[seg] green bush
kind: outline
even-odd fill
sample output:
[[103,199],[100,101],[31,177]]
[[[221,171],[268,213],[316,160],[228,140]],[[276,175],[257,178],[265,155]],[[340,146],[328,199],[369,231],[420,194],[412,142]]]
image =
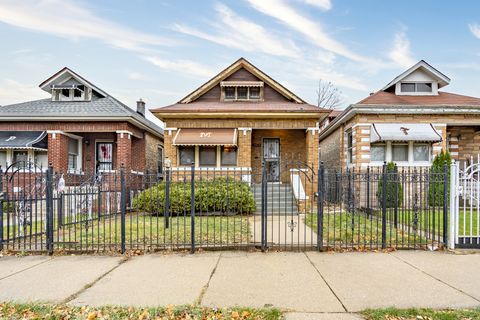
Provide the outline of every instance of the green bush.
[[[392,162],[388,162],[386,170],[386,207],[391,208],[400,206],[402,202],[403,198],[402,184],[400,180],[400,176],[396,173],[395,164]],[[376,195],[380,206],[383,206],[383,173],[379,179]],[[397,194],[395,195],[395,190]]]
[[[436,156],[433,161],[430,172],[429,191],[429,206],[439,206],[443,205],[444,189],[444,166],[446,163],[448,167],[447,180],[448,184],[450,180],[450,167],[452,160],[450,153],[442,150],[441,153]],[[449,197],[449,188],[447,188],[447,202]]]
[[[248,183],[239,181],[232,178],[217,178],[213,180],[203,180],[195,181],[195,212],[247,214],[253,213],[256,207],[254,196],[250,188]],[[133,199],[133,205],[135,209],[151,213],[163,214],[165,206],[165,181],[159,184],[143,191]],[[169,192],[170,214],[177,215],[191,212],[191,182],[170,182],[169,187]]]

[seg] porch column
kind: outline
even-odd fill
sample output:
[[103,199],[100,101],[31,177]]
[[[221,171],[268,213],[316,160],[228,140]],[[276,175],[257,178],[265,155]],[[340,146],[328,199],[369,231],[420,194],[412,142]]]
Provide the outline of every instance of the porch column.
[[250,168],[252,166],[251,161],[252,139],[252,128],[238,128],[238,153],[237,166],[242,167],[246,167]]
[[[315,174],[315,176],[317,175],[319,166],[319,128],[308,128],[306,134],[306,158],[307,164],[311,167]],[[310,183],[303,181],[305,188],[306,195],[311,198],[312,198],[314,194],[317,190],[317,182]]]
[[132,147],[131,149],[132,143],[132,133],[126,130],[116,130],[117,136],[117,142],[116,157],[115,166],[116,170],[119,170],[123,164],[126,170],[126,172],[130,172],[131,168],[131,161],[132,153],[131,155]]
[[52,131],[48,133],[48,163],[52,165],[54,172],[65,173],[68,171],[68,146],[69,138],[65,135],[60,132]]
[[355,155],[355,160],[353,162],[357,168],[366,167],[370,164],[370,133],[371,127],[370,123],[365,125],[357,125],[352,128],[354,142],[355,150],[352,150],[352,154]]
[[446,151],[447,149],[447,135],[446,124],[433,124],[433,125],[435,129],[442,137],[442,141],[437,143],[433,143],[433,151],[432,153],[433,157],[434,157],[439,154],[442,150]]
[[173,140],[176,134],[178,129],[176,128],[165,128],[164,131],[164,145],[165,159],[169,159],[171,167],[176,167],[177,165],[177,149],[173,144]]

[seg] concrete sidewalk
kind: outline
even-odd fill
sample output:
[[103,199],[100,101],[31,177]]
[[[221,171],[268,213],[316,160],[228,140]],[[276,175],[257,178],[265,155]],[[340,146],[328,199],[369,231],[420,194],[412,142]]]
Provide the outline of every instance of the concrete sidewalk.
[[354,319],[359,317],[353,313],[364,309],[394,306],[399,308],[416,307],[448,308],[455,307],[480,307],[480,277],[478,273],[480,254],[461,255],[441,252],[399,251],[391,253],[266,253],[238,252],[210,252],[193,254],[155,254],[131,258],[87,256],[41,257],[0,257],[0,300],[27,302],[31,301],[60,302],[78,305],[122,305],[143,306],[193,304],[216,307],[246,306],[253,307],[276,307],[289,312],[287,319],[305,319],[313,317],[324,319]]

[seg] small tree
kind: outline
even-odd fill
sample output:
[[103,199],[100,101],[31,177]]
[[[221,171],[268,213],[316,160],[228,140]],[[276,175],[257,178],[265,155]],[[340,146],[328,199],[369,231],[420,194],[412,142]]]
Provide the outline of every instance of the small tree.
[[[452,160],[450,153],[442,150],[438,155],[436,155],[433,161],[430,172],[429,187],[429,206],[438,206],[443,204],[444,190],[444,184],[445,178],[444,173],[445,167],[443,166],[447,165],[447,184],[450,180],[450,167]],[[450,191],[447,187],[447,202],[448,200]]]
[[[386,170],[386,207],[391,208],[400,206],[403,200],[403,196],[402,185],[397,172],[395,164],[392,162],[388,162]],[[379,180],[377,190],[377,197],[380,206],[383,206],[383,173]]]
[[322,108],[329,109],[333,109],[341,105],[341,91],[331,82],[327,82],[320,79],[318,84],[317,93],[317,106]]

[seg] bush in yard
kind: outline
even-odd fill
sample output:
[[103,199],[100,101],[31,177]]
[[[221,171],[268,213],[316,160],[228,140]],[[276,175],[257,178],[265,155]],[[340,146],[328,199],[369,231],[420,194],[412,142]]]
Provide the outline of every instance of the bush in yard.
[[[450,153],[442,150],[434,159],[430,170],[429,191],[428,190],[429,202],[430,206],[443,206],[444,188],[444,165],[447,164],[447,184],[450,180],[450,167],[452,160]],[[449,188],[447,188],[447,202],[449,197]]]
[[[231,178],[224,178],[220,177],[213,180],[200,180],[194,182],[195,192],[195,211],[198,213],[248,214],[253,213],[256,207],[254,196],[250,188],[248,183]],[[138,210],[161,215],[164,213],[165,205],[165,181],[157,185],[143,191],[133,199],[133,207]],[[191,182],[169,182],[169,192],[170,214],[174,215],[185,214],[189,214],[191,209]]]
[[[386,170],[386,207],[389,208],[397,207],[401,205],[403,198],[402,184],[400,178],[399,174],[396,174],[395,165],[393,162],[388,162]],[[380,206],[383,206],[383,174],[379,176],[378,186],[376,195]],[[396,190],[396,196],[394,195]]]

